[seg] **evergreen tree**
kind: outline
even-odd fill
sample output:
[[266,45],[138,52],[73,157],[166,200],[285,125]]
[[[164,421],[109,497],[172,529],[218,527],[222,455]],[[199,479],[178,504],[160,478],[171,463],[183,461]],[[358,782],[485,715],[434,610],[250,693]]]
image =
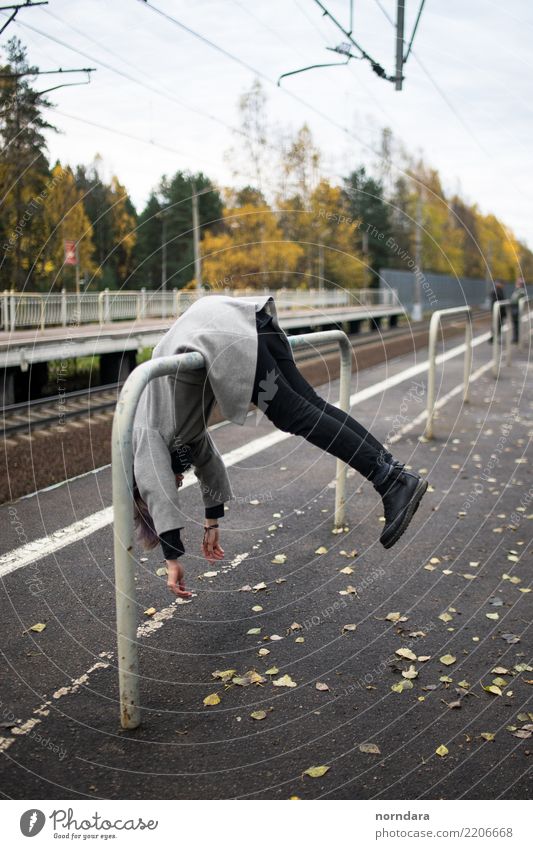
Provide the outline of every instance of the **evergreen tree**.
[[361,166],[344,179],[344,187],[343,192],[350,216],[360,223],[354,233],[355,242],[354,247],[360,253],[364,255],[372,271],[372,281],[373,285],[379,285],[379,273],[381,268],[388,265],[391,253],[387,241],[392,234],[389,207],[384,198],[382,183],[367,174],[365,168]]
[[1,267],[5,284],[20,290],[24,288],[35,288],[35,282],[42,270],[40,255],[46,239],[46,234],[43,229],[43,201],[46,197],[49,168],[43,131],[55,128],[43,117],[41,109],[52,104],[33,88],[28,79],[38,69],[29,65],[26,58],[26,48],[15,36],[6,43],[7,62],[0,67],[0,143],[3,149],[0,164],[0,196],[2,200],[2,216],[0,224],[0,236],[2,248]]
[[192,175],[179,170],[171,180],[163,177],[157,192],[151,194],[147,206],[140,216],[135,257],[134,285],[138,287],[157,288],[161,285],[162,243],[164,238],[166,245],[166,283],[168,289],[182,288],[194,279],[194,258],[192,208],[193,183],[198,195],[199,217],[201,236],[207,227],[215,234],[221,230],[223,213],[222,200],[219,193],[203,173]]

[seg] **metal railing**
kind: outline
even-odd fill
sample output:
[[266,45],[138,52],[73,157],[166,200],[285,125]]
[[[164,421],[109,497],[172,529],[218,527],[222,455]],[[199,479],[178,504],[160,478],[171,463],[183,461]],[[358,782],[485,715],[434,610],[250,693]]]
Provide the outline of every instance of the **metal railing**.
[[[521,353],[524,349],[524,344],[525,340],[530,338],[531,330],[530,331],[531,312],[529,309],[528,297],[524,297],[519,300],[518,307],[518,329],[519,337],[518,346]],[[527,322],[527,331],[524,333],[524,322]]]
[[[166,357],[155,358],[135,368],[126,380],[119,397],[113,421],[112,438],[112,483],[114,522],[114,544],[118,661],[120,701],[120,720],[123,728],[134,729],[140,724],[139,676],[137,642],[137,622],[135,576],[133,503],[132,495],[133,473],[133,459],[132,438],[134,417],[140,397],[148,383],[155,378],[175,373],[179,366],[195,370],[205,367],[203,356],[198,351]],[[310,343],[337,341],[340,347],[341,360],[339,400],[339,408],[349,413],[352,351],[348,337],[340,329],[305,334],[288,338],[292,348],[296,349]],[[335,525],[340,526],[344,520],[347,464],[337,459],[336,474]]]
[[[512,352],[511,343],[512,325],[510,313],[510,300],[495,300],[492,309],[492,344],[493,348],[492,355],[492,373],[495,378],[498,377],[500,365],[500,352],[501,334],[505,333],[506,355],[506,366],[512,365]],[[505,322],[502,322],[501,315],[501,307],[508,307]]]
[[77,325],[91,323],[103,324],[115,321],[139,320],[177,317],[198,298],[219,294],[241,297],[262,296],[272,294],[280,309],[310,309],[347,306],[362,307],[390,307],[399,306],[397,291],[376,289],[332,290],[325,289],[293,290],[283,288],[274,290],[260,289],[179,290],[175,289],[165,292],[144,289],[138,290],[104,290],[100,292],[88,292],[77,295],[65,291],[45,293],[17,292],[6,290],[0,295],[0,326],[7,332],[13,332],[18,329],[38,327],[43,330],[47,327]]
[[428,347],[428,374],[427,397],[427,419],[424,434],[425,439],[432,439],[434,435],[433,425],[436,395],[436,354],[437,336],[442,316],[454,314],[466,314],[464,373],[463,400],[466,404],[468,397],[469,382],[472,363],[472,318],[470,305],[456,308],[451,308],[435,311],[430,319]]

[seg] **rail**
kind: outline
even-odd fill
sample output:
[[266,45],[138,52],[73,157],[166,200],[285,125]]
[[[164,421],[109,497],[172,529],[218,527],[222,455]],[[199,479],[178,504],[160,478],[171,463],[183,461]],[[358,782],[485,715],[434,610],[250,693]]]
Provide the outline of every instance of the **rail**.
[[434,417],[436,389],[436,355],[437,335],[441,322],[442,316],[454,314],[465,314],[467,318],[466,324],[465,337],[464,379],[463,392],[463,400],[466,404],[468,400],[469,383],[472,361],[472,311],[470,306],[451,308],[435,311],[430,319],[428,347],[428,374],[427,397],[427,419],[424,434],[425,439],[432,439],[434,435]]
[[351,306],[400,307],[397,291],[393,289],[382,290],[374,289],[322,289],[294,290],[282,288],[273,290],[263,289],[232,289],[219,287],[213,290],[173,290],[165,292],[143,289],[130,291],[106,289],[100,292],[86,292],[79,295],[68,293],[64,290],[49,293],[4,291],[0,296],[0,326],[6,332],[13,332],[18,329],[37,327],[43,330],[47,327],[58,326],[77,326],[90,323],[102,325],[111,322],[177,317],[198,298],[218,294],[242,297],[271,294],[275,297],[278,308],[288,309]]
[[[132,729],[139,726],[141,719],[137,637],[133,510],[132,493],[133,461],[132,438],[134,417],[140,397],[148,383],[155,378],[175,373],[179,365],[192,370],[204,368],[204,359],[198,351],[167,357],[155,358],[135,368],[125,382],[118,400],[113,422],[112,437],[112,488],[114,519],[114,549],[120,712],[120,720],[123,728]],[[348,337],[340,329],[304,334],[288,338],[292,348],[296,349],[310,343],[336,340],[339,344],[341,359],[339,406],[342,410],[349,411],[352,353]],[[335,526],[342,525],[344,520],[347,465],[338,459],[336,469]]]

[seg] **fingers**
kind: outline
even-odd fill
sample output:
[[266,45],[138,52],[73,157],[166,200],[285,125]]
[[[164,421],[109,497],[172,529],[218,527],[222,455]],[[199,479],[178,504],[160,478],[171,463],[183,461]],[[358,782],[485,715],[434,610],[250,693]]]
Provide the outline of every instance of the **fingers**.
[[188,599],[192,598],[192,592],[186,590],[183,583],[178,584],[172,583],[167,583],[167,587],[172,593],[178,597]]
[[180,598],[188,599],[192,598],[192,593],[185,589],[184,570],[180,563],[167,561],[167,588],[175,595]]

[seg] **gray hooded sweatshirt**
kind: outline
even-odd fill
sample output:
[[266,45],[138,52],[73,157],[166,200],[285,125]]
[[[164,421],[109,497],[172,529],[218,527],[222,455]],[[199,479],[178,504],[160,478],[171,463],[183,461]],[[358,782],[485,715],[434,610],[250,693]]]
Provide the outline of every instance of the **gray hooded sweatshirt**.
[[182,525],[186,516],[182,513],[171,460],[171,452],[180,453],[180,447],[187,447],[201,489],[204,506],[211,507],[234,498],[224,462],[207,429],[210,414],[216,400],[225,419],[243,425],[250,405],[257,360],[257,344],[256,313],[263,308],[271,315],[274,328],[283,334],[278,322],[276,307],[272,296],[244,298],[216,295],[208,295],[197,300],[178,318],[153,350],[153,357],[168,356],[195,350],[203,355],[206,367],[198,370],[178,369],[175,375],[156,378],[150,382],[142,394],[135,416],[133,433],[134,473],[138,488],[153,518],[158,535]]

